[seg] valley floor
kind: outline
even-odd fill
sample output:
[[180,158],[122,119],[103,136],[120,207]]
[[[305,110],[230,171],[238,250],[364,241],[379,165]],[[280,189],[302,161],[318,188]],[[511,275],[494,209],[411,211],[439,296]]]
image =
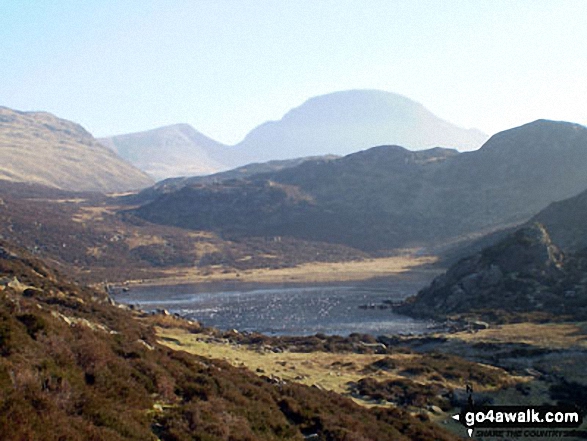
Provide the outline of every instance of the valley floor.
[[354,281],[363,281],[375,278],[388,277],[407,272],[411,270],[423,268],[436,262],[438,258],[431,256],[417,257],[406,255],[390,257],[341,262],[316,262],[306,263],[291,267],[274,269],[270,268],[260,268],[241,271],[218,265],[202,268],[182,268],[165,270],[163,276],[155,279],[144,279],[127,281],[128,285],[166,285],[219,282],[241,282],[274,284],[285,283],[324,283]]

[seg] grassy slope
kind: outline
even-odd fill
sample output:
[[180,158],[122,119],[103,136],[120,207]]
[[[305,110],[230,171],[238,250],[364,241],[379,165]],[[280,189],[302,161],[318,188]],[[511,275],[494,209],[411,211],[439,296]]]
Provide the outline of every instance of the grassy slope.
[[86,131],[79,125],[56,117],[48,113],[38,112],[18,112],[0,106],[0,151],[2,155],[2,162],[0,166],[0,179],[21,182],[31,182],[65,189],[81,191],[124,191],[143,188],[154,183],[151,178],[117,156],[113,152],[102,146]]

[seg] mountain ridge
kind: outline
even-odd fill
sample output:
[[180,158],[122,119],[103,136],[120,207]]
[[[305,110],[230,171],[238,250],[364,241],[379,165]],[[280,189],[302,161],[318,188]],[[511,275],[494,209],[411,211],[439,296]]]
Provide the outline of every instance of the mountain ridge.
[[577,195],[565,200],[554,202],[533,217],[530,222],[538,222],[544,225],[548,230],[554,241],[565,250],[572,252],[576,252],[587,247],[587,224],[585,221],[587,218],[587,190]]
[[[379,146],[326,162],[305,162],[295,167],[249,177],[245,180],[218,183],[213,186],[195,185],[182,188],[181,193],[172,191],[137,209],[135,213],[149,221],[191,228],[213,228],[222,234],[291,236],[312,240],[341,243],[365,250],[387,249],[439,245],[466,235],[525,222],[552,202],[572,196],[587,188],[587,128],[563,123],[548,123],[536,122],[491,138],[479,151],[459,153],[454,150],[438,148],[414,152],[398,146]],[[504,144],[516,145],[515,154],[507,153]],[[247,206],[238,203],[239,192],[246,196]],[[548,133],[552,127],[563,133],[553,137]],[[280,200],[278,211],[267,204]],[[541,150],[541,155],[529,154],[529,150]],[[242,214],[251,222],[243,222]],[[291,199],[292,194],[302,195]],[[271,213],[267,218],[262,213]]]
[[[373,89],[340,91],[313,97],[289,111],[278,120],[266,121],[255,127],[239,142],[231,146],[226,145],[207,138],[208,143],[186,143],[180,156],[161,159],[167,164],[168,170],[136,156],[141,150],[152,153],[165,143],[161,139],[149,138],[146,134],[157,132],[163,133],[178,125],[162,127],[148,131],[99,139],[106,145],[115,149],[117,144],[132,140],[129,155],[119,148],[118,152],[142,169],[158,178],[189,176],[191,170],[199,174],[219,172],[253,163],[327,155],[345,155],[377,145],[397,144],[415,150],[430,148],[438,146],[471,150],[478,148],[488,137],[477,129],[463,129],[435,116],[421,104],[400,95]],[[202,163],[200,169],[187,167],[181,163],[194,164]],[[200,133],[190,125],[191,131]]]

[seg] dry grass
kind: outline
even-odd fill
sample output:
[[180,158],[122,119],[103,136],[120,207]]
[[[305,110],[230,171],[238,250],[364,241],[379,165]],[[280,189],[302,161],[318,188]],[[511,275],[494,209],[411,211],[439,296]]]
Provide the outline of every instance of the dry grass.
[[156,245],[165,245],[167,242],[162,237],[153,235],[145,235],[134,233],[133,235],[125,238],[125,240],[130,250],[137,248],[141,246]]
[[[199,241],[194,243],[194,254],[196,259],[201,259],[204,255],[214,253],[221,252],[222,248],[216,244],[211,242],[201,242]],[[211,240],[213,239],[208,239]]]
[[[73,221],[81,223],[85,223],[90,221],[95,222],[103,222],[106,215],[113,215],[114,213],[113,209],[108,207],[103,207],[99,206],[95,207],[91,206],[80,206],[78,211],[72,218]],[[79,201],[74,203],[80,203]]]
[[587,348],[587,328],[585,323],[553,323],[547,324],[525,323],[517,323],[515,324],[507,324],[487,329],[481,330],[475,333],[462,332],[445,335],[450,338],[457,338],[472,343],[482,342],[493,343],[524,343],[539,347],[550,348],[561,348],[578,347]]
[[186,234],[190,237],[198,239],[216,239],[217,237],[218,236],[214,233],[207,231],[190,231]]
[[299,265],[295,267],[272,269],[264,268],[239,271],[222,267],[191,268],[187,270],[170,269],[166,271],[167,277],[154,280],[144,280],[139,283],[144,284],[164,285],[168,284],[234,281],[261,283],[322,283],[366,280],[377,277],[384,277],[405,272],[415,268],[436,262],[437,258],[429,256],[423,257],[396,256],[384,258],[368,259],[360,261],[338,262],[334,263],[322,262],[313,262]]
[[[214,359],[221,359],[235,366],[244,366],[260,375],[273,376],[288,381],[295,381],[299,383],[334,391],[341,394],[348,393],[347,383],[357,381],[367,376],[362,370],[370,364],[387,356],[381,355],[345,353],[347,354],[318,352],[304,353],[294,353],[288,352],[278,353],[262,350],[256,350],[243,346],[231,344],[227,341],[220,342],[204,334],[192,334],[180,329],[169,329],[157,328],[157,334],[160,338],[160,342],[172,348]],[[379,380],[397,378],[397,375],[382,371],[373,374]],[[394,358],[413,356],[404,354],[393,355]]]

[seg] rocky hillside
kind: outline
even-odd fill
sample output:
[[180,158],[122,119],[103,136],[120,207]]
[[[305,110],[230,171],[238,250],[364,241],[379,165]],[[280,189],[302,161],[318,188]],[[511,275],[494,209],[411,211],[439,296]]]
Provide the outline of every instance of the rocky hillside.
[[[544,225],[553,241],[564,252],[568,254],[587,248],[587,190],[576,196],[552,203],[529,220],[525,225],[530,226],[537,222]],[[449,250],[443,255],[447,262],[454,263],[461,258],[477,253],[483,249],[493,245],[515,231],[515,227],[495,231],[480,238],[476,238]]]
[[[229,181],[211,185],[194,185],[161,194],[158,198],[133,212],[139,216],[152,222],[190,228],[214,230],[228,236],[290,236],[303,239],[339,243],[367,249],[396,244],[405,239],[414,239],[413,235],[401,237],[405,230],[402,226],[408,226],[410,213],[398,204],[409,200],[419,187],[410,188],[410,184],[447,157],[457,152],[439,149],[414,153],[399,147],[381,147],[328,162],[307,162],[296,167],[272,174],[255,176],[245,180]],[[413,223],[420,224],[421,219],[412,219]],[[435,231],[430,231],[431,238]]]
[[229,168],[229,163],[225,163],[222,153],[225,146],[205,136],[187,124],[177,124],[147,131],[104,138],[100,138],[99,142],[110,148],[122,157],[157,180],[173,177],[211,174]]
[[329,161],[310,161],[278,171],[211,185],[195,184],[177,190],[163,191],[155,200],[134,211],[139,217],[158,223],[197,229],[211,229],[229,236],[286,236],[344,244],[370,251],[403,247],[439,246],[467,236],[523,223],[551,203],[575,195],[587,187],[587,128],[575,124],[546,121],[537,121],[496,135],[477,151],[462,153],[449,149],[438,148],[415,152],[396,146],[381,146]]
[[531,221],[542,223],[548,230],[555,243],[565,250],[572,252],[587,248],[587,190],[574,197],[562,201],[556,202],[550,205],[535,216]]
[[[4,242],[0,243],[0,427],[3,439],[40,440],[58,439],[77,440],[186,440],[190,439],[223,440],[302,440],[307,439],[452,440],[457,438],[429,422],[423,422],[398,408],[366,409],[339,395],[292,383],[277,382],[223,362],[175,351],[159,345],[149,318],[112,304],[104,293],[80,287],[47,268],[43,263],[15,249]],[[197,324],[182,322],[177,324],[188,330],[197,330]]]
[[587,319],[587,250],[565,257],[553,242],[544,226],[537,224],[520,229],[496,244],[455,264],[444,274],[435,279],[429,287],[425,288],[399,308],[401,312],[419,316],[441,318],[460,313],[478,313],[491,317],[521,313],[536,312],[582,320]]
[[79,125],[56,117],[48,113],[40,112],[21,112],[0,106],[0,154],[2,158],[0,165],[0,179],[18,182],[36,183],[68,190],[84,191],[116,192],[140,189],[152,185],[153,180],[106,148],[101,145],[85,130]]
[[152,187],[143,191],[143,196],[153,195],[179,189],[187,186],[191,186],[201,184],[216,184],[225,181],[243,179],[259,174],[273,173],[288,168],[295,167],[307,161],[322,162],[328,161],[339,158],[337,156],[329,155],[321,156],[307,157],[285,160],[277,160],[260,163],[253,163],[226,171],[203,176],[194,176],[175,178],[171,178],[158,182]]

